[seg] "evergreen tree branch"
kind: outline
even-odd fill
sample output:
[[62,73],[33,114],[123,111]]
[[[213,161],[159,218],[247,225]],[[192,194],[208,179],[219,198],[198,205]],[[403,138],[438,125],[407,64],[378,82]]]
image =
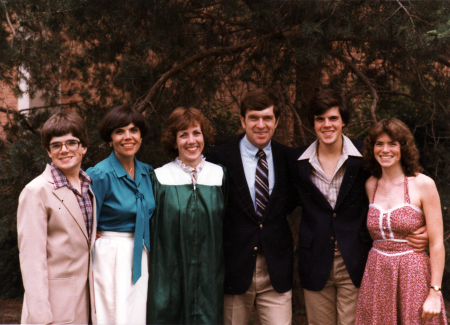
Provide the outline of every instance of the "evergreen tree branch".
[[339,53],[333,53],[333,56],[337,58],[352,69],[352,70],[369,89],[372,97],[372,99],[370,107],[370,114],[373,122],[377,122],[377,120],[375,112],[378,100],[378,97],[376,89],[373,86],[369,80],[362,72],[353,62],[343,55]]
[[7,140],[5,136],[4,137],[3,132],[0,132],[0,136],[3,140],[4,141],[8,144],[11,144],[11,142]]
[[10,111],[8,107],[7,98],[6,93],[3,86],[1,84],[0,87],[3,93],[4,99],[5,107],[4,111],[5,110],[7,121],[8,119],[9,124],[11,124]]
[[[151,103],[152,100],[159,88],[167,82],[170,78],[189,66],[194,63],[208,57],[222,55],[228,55],[234,52],[240,51],[255,45],[275,35],[272,33],[259,38],[254,39],[235,45],[224,47],[214,48],[194,55],[177,65],[162,75],[155,83],[148,92],[143,100],[137,106],[138,111],[144,112],[150,105],[152,112],[156,113],[156,111]],[[297,32],[298,26],[297,26],[289,31],[282,32],[283,37],[288,37],[296,34]]]
[[438,56],[438,62],[445,65],[445,66],[450,67],[450,58],[449,58],[446,56],[441,54],[441,55]]
[[397,0],[397,2],[401,8],[405,11],[409,18],[412,24],[414,31],[415,29],[415,25],[413,20],[409,12],[408,11],[399,0]]
[[440,101],[436,99],[430,91],[425,86],[422,81],[421,75],[415,63],[414,59],[410,56],[409,55],[410,62],[411,60],[411,65],[415,72],[417,76],[417,80],[418,80],[421,87],[432,99],[435,103],[437,103],[440,108],[444,111],[444,113],[448,114],[448,113],[446,109]]
[[207,57],[216,55],[227,54],[249,47],[257,43],[261,39],[255,39],[240,44],[227,47],[223,47],[211,49],[194,55],[187,59],[183,62],[175,66],[160,77],[152,87],[137,108],[140,112],[144,112],[149,104],[153,112],[156,112],[151,102],[160,87],[166,83],[172,76],[178,73],[190,65]]
[[[282,87],[280,82],[277,83],[277,84],[280,97],[281,97],[283,106],[288,107],[288,109],[291,113],[293,117],[294,121],[294,137],[293,139],[294,143],[297,147],[301,145],[306,145],[306,138],[303,129],[303,124],[299,115],[293,105],[287,94],[288,94],[288,90],[286,88],[288,87]],[[296,137],[300,139],[300,143],[296,141]]]
[[12,24],[7,10],[5,10],[5,14],[6,16],[7,22],[13,34],[13,36],[16,36],[16,31],[13,25]]

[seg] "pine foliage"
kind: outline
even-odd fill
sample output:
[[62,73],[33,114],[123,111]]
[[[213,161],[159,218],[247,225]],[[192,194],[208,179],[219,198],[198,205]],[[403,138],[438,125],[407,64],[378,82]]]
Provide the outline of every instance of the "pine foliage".
[[[277,135],[278,140],[293,146],[304,145],[313,139],[311,130],[304,119],[306,104],[318,88],[331,87],[345,93],[355,113],[347,134],[363,139],[373,120],[388,117],[396,117],[406,122],[414,133],[425,172],[435,180],[440,191],[445,221],[450,222],[450,147],[450,103],[448,93],[450,86],[450,1],[372,1],[233,0],[221,1],[213,0],[0,0],[0,83],[14,88],[18,96],[23,94],[17,83],[23,79],[28,80],[30,96],[41,95],[50,110],[71,108],[79,110],[86,118],[91,130],[91,143],[84,165],[91,166],[109,153],[96,134],[97,123],[106,110],[114,105],[125,103],[135,105],[146,114],[152,128],[140,153],[142,160],[156,166],[166,161],[159,145],[159,135],[170,112],[177,106],[195,106],[205,111],[218,129],[218,143],[231,139],[239,126],[231,108],[238,107],[242,94],[248,89],[263,87],[270,89],[278,96],[283,113],[282,128]],[[25,184],[42,172],[46,155],[39,143],[39,128],[50,112],[35,109],[11,117],[11,122],[5,127],[5,139],[0,141],[0,255],[9,257],[0,261],[0,295],[16,295],[7,283],[18,281],[16,256],[15,215],[18,195]],[[8,103],[3,103],[0,89],[0,111],[8,111]],[[60,105],[60,98],[69,98],[70,105]]]

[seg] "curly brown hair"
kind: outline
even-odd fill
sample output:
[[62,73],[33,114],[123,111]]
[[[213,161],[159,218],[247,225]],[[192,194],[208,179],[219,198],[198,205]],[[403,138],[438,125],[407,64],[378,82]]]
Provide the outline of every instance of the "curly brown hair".
[[391,139],[400,143],[401,159],[401,163],[405,176],[415,176],[424,170],[419,164],[419,152],[415,144],[414,138],[408,127],[400,120],[393,118],[388,118],[380,121],[373,126],[369,132],[369,134],[365,139],[365,143],[363,151],[363,160],[365,164],[365,168],[376,178],[380,178],[382,173],[381,167],[375,158],[374,153],[374,146],[378,138],[383,134],[387,134]]
[[204,142],[204,151],[210,146],[214,139],[214,130],[210,122],[199,109],[193,108],[178,107],[172,112],[167,121],[167,130],[161,135],[161,143],[165,151],[170,158],[175,159],[178,155],[178,150],[176,147],[176,136],[179,131],[185,130],[194,125],[200,125],[203,134]]

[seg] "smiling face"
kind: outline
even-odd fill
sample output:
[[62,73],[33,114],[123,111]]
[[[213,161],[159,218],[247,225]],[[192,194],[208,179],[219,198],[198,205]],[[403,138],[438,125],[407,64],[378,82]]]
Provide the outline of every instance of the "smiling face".
[[132,123],[129,124],[129,125],[115,129],[111,134],[111,140],[110,145],[114,148],[115,156],[121,161],[122,159],[127,160],[134,157],[134,156],[139,149],[142,141],[141,133],[139,128]]
[[176,139],[176,149],[178,149],[178,158],[186,165],[195,168],[199,165],[202,159],[201,157],[204,147],[204,139],[203,134],[201,128],[199,124],[195,124],[187,129],[183,130],[177,132]]
[[339,112],[339,108],[340,107],[336,106],[329,109],[323,114],[314,116],[314,129],[317,136],[319,140],[320,145],[330,146],[339,145],[341,144],[342,136],[342,130],[345,125],[342,120],[341,116]]
[[278,124],[279,119],[276,119],[273,110],[273,106],[272,106],[260,111],[254,110],[250,110],[246,112],[245,117],[240,116],[241,124],[245,131],[247,138],[252,145],[259,149],[263,149],[268,145],[272,138],[275,130]]
[[[80,143],[78,149],[74,150],[69,150],[64,144],[60,151],[52,153],[47,149],[47,152],[52,161],[66,176],[71,175],[77,175],[80,169],[83,156],[86,152],[87,148]],[[72,140],[80,141],[80,139],[74,136],[70,133],[63,136],[53,137],[50,141],[50,145],[57,142],[64,143],[67,141]]]
[[390,167],[395,166],[401,162],[401,147],[399,142],[394,140],[385,133],[384,133],[379,136],[375,142],[374,147],[374,156],[375,158],[382,168],[386,168]]

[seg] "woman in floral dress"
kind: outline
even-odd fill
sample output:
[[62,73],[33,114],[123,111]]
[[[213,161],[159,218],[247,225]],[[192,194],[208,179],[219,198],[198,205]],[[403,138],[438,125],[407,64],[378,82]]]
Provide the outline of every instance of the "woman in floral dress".
[[[374,241],[367,263],[358,298],[355,324],[447,324],[441,288],[445,257],[443,241],[443,225],[439,195],[432,179],[420,173],[422,169],[418,163],[419,156],[412,134],[404,123],[396,119],[383,119],[372,128],[367,138],[364,153],[365,162],[372,175],[366,183],[366,191],[370,201],[367,224],[371,236]],[[425,252],[417,253],[410,249],[405,238],[409,233],[426,224],[429,238],[430,259]]]

